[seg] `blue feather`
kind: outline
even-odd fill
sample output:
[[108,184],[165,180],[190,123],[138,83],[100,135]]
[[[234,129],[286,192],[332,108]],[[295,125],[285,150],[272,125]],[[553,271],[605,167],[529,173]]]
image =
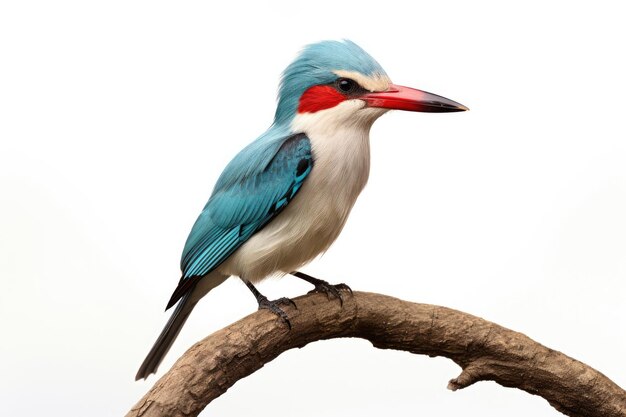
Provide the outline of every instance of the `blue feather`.
[[[222,262],[257,231],[281,211],[296,194],[313,167],[310,141],[303,133],[270,140],[261,158],[247,158],[246,153],[259,151],[250,147],[243,150],[229,165],[220,179],[211,197],[193,227],[184,249],[181,264],[184,279],[203,276],[210,272]],[[268,149],[277,148],[273,155],[269,155]],[[259,160],[268,162],[259,164]]]
[[239,152],[226,167],[218,179],[213,191],[213,195],[222,190],[230,187],[249,178],[253,178],[258,176],[276,154],[283,143],[292,133],[288,126],[280,125],[272,125],[267,131]]

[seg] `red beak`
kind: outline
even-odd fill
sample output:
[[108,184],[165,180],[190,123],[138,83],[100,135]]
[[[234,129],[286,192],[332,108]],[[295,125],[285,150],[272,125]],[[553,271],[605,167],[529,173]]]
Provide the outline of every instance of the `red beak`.
[[469,110],[467,107],[446,98],[427,92],[407,87],[392,84],[387,91],[368,93],[360,97],[371,107],[423,112],[456,112]]

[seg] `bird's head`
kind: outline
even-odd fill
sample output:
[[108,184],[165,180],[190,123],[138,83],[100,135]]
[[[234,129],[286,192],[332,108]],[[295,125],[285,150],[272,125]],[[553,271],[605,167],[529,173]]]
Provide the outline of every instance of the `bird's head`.
[[349,40],[342,41],[324,41],[307,46],[293,62],[284,71],[279,91],[278,104],[275,117],[275,124],[291,124],[296,118],[319,117],[323,115],[331,118],[339,123],[362,123],[371,125],[379,116],[392,109],[425,112],[451,112],[468,110],[465,106],[440,96],[415,89],[393,84],[379,63],[360,47]]

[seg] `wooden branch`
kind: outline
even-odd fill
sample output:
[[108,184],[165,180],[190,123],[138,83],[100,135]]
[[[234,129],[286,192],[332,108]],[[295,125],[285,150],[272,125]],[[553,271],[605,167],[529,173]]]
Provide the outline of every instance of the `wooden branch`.
[[481,380],[492,380],[506,387],[515,387],[544,398],[555,408],[568,416],[603,417],[626,416],[626,392],[598,371],[557,351],[545,347],[524,335],[471,315],[443,307],[408,302],[378,294],[355,292],[353,296],[346,295],[342,309],[336,299],[329,300],[323,294],[312,294],[294,299],[299,309],[286,308],[292,325],[292,331],[273,314],[263,309],[213,334],[191,347],[133,408],[126,417],[181,416],[196,416],[214,399],[222,394],[237,381],[253,373],[285,351],[319,340],[343,337],[356,337],[369,340],[375,347],[450,358],[463,369],[460,375],[449,382],[448,389],[458,390]]

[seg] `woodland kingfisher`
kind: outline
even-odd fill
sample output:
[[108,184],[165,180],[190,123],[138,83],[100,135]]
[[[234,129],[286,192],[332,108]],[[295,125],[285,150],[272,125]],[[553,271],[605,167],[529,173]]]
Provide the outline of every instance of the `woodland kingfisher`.
[[239,277],[256,297],[259,307],[274,312],[290,327],[289,320],[281,305],[293,302],[286,298],[270,301],[253,286],[268,276],[291,274],[315,285],[315,289],[343,300],[340,291],[350,289],[344,284],[332,285],[296,270],[327,250],[340,233],[357,198],[367,182],[370,168],[369,132],[374,121],[391,109],[424,112],[454,112],[468,110],[465,106],[437,95],[411,88],[393,84],[379,63],[355,43],[345,40],[320,42],[306,46],[282,74],[274,121],[269,129],[238,153],[226,167],[217,182],[209,199],[192,228],[183,250],[181,262],[182,276],[167,306],[176,308],[137,373],[136,380],[147,377],[156,371],[197,302],[211,290],[231,276]]

